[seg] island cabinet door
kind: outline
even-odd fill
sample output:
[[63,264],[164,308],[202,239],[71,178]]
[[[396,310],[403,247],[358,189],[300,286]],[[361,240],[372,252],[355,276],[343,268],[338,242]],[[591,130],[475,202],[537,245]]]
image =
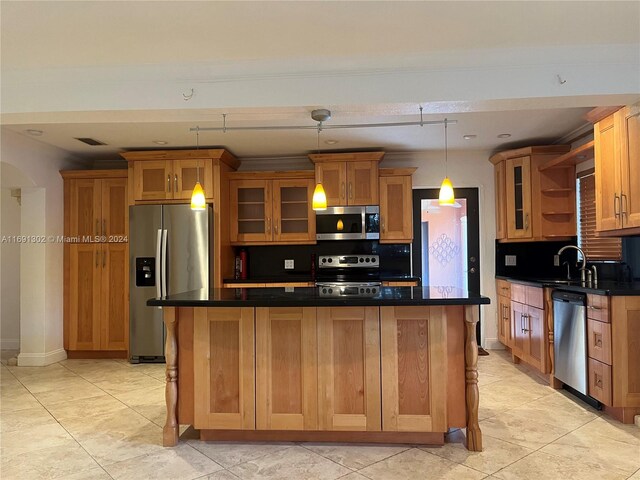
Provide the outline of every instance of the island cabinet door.
[[255,399],[254,312],[253,308],[194,308],[194,427],[198,429],[238,429],[251,430],[255,429]]
[[367,431],[381,431],[380,370],[380,336],[378,307],[318,307],[319,411],[320,430]]
[[381,307],[382,399],[382,427],[384,431],[401,431],[442,432],[447,430],[446,406],[447,402],[447,356],[446,315],[443,307],[406,306]]
[[256,311],[256,429],[261,430],[317,430],[317,348],[316,307],[258,307]]

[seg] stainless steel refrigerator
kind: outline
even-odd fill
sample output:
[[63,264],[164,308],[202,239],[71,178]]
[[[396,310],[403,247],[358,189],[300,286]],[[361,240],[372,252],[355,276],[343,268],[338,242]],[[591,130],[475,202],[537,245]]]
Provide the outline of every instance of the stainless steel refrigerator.
[[189,205],[140,205],[130,207],[129,215],[130,227],[130,342],[129,359],[131,363],[148,362],[164,362],[165,331],[161,307],[150,307],[146,305],[147,299],[194,290],[212,287],[213,257],[213,215],[211,206],[202,211],[192,211]]

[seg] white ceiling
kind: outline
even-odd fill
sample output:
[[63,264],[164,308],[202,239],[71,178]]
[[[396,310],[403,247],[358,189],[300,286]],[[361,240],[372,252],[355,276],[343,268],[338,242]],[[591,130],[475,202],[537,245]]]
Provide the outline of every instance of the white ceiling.
[[[425,120],[453,119],[459,122],[449,128],[449,148],[492,151],[531,143],[552,143],[585,124],[584,115],[592,106],[630,103],[640,98],[640,84],[635,90],[616,89],[612,80],[610,95],[587,95],[591,90],[578,82],[590,79],[570,77],[565,96],[556,91],[564,79],[555,77],[556,70],[573,72],[571,62],[562,62],[539,53],[603,48],[605,58],[624,48],[640,51],[640,2],[401,2],[192,2],[186,1],[118,2],[1,2],[1,64],[3,77],[2,127],[24,134],[27,129],[44,131],[36,139],[86,158],[116,158],[119,151],[133,149],[194,147],[196,138],[190,127],[221,127],[223,113],[227,113],[227,126],[268,125],[314,125],[309,113],[315,107],[331,108],[334,117],[327,124],[417,121],[419,104],[425,106]],[[232,96],[209,103],[200,88],[223,91],[224,85],[199,77],[203,64],[212,75],[243,74],[242,78],[306,72],[304,93],[313,92],[324,74],[322,68],[338,70],[350,81],[361,79],[360,88],[335,92],[335,98],[348,98],[368,89],[368,103],[302,104],[300,92],[284,83],[263,92],[267,105],[241,103]],[[443,149],[442,126],[415,127],[326,130],[321,133],[321,149],[381,148],[389,152]],[[298,156],[317,149],[317,133],[312,130],[253,132],[200,132],[200,146],[224,146],[240,157]],[[131,79],[150,66],[164,73],[169,65],[178,73],[177,84],[195,87],[196,94],[190,103],[178,98],[190,88],[169,92],[177,98],[170,108],[153,101],[161,82],[148,83],[131,95],[137,104],[126,104],[127,90],[139,87]],[[400,92],[410,90],[402,74],[417,68],[428,68],[439,87],[436,99],[428,97],[434,89],[425,84],[425,93],[402,103],[386,101],[389,92],[375,91],[371,78],[363,74],[376,71]],[[519,58],[534,72],[550,67],[545,83],[524,94],[509,87],[509,66]],[[47,102],[39,101],[36,93],[47,88],[52,77],[61,85],[72,85],[74,99],[58,86],[52,89]],[[474,82],[473,68],[483,68],[504,81],[492,92],[486,76]],[[22,99],[4,92],[10,82],[30,85]],[[447,78],[464,78],[470,95],[452,88],[447,92]],[[85,146],[73,137],[92,137],[108,144],[97,147]],[[260,93],[245,85],[244,99],[260,98]],[[242,93],[244,82],[233,77],[224,77]],[[477,86],[483,101],[470,101]],[[112,85],[95,82],[97,76],[107,78]],[[333,98],[329,89],[316,98]],[[510,139],[497,139],[500,133],[511,133]],[[163,147],[152,143],[155,139],[169,142]],[[465,134],[478,135],[475,140],[463,140]],[[325,140],[339,141],[329,146]],[[503,70],[494,69],[501,62]]]

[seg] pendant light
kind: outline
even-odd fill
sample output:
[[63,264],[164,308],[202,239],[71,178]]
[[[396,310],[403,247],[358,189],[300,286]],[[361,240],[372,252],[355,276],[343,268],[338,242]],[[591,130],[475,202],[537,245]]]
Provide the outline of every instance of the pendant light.
[[[197,211],[205,210],[206,206],[205,194],[199,180],[199,159],[197,159],[197,164],[196,168],[197,174],[197,181],[194,187],[191,198],[191,209]],[[196,149],[199,150],[199,127],[197,127],[196,132]]]
[[455,203],[455,199],[453,187],[452,183],[447,174],[448,158],[447,130],[447,120],[445,117],[444,122],[445,144],[445,177],[441,185],[439,193],[439,205],[452,205]]
[[[323,187],[321,183],[317,183],[313,194],[312,203],[312,209],[315,211],[321,211],[327,209],[327,201],[326,194]],[[318,153],[320,150],[320,135],[322,124],[323,119],[330,118],[330,112],[324,109],[322,118],[314,116],[316,112],[315,109],[312,113],[312,118],[320,122],[317,129],[317,145]]]

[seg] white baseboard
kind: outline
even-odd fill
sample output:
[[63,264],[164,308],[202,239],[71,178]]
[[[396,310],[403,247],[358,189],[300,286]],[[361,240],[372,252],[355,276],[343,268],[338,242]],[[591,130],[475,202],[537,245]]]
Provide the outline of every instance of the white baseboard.
[[46,353],[20,353],[18,356],[18,366],[45,366],[67,359],[67,352],[63,349],[59,349],[54,351]]
[[496,338],[487,338],[486,340],[485,338],[485,343],[484,348],[487,350],[504,350],[504,345]]
[[20,346],[20,340],[18,339],[1,339],[0,342],[0,349],[3,350],[19,350]]

